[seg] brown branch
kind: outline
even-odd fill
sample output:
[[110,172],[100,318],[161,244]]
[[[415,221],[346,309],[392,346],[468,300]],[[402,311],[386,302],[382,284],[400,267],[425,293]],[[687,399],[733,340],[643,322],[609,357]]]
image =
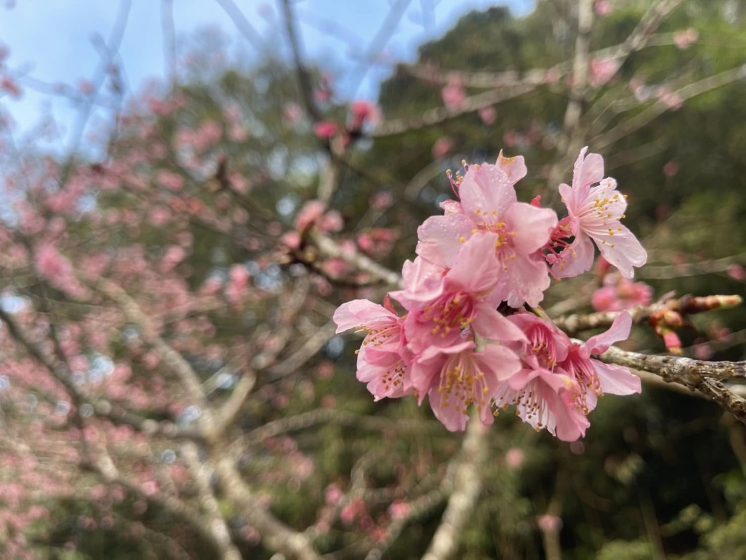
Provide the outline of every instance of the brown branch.
[[184,522],[207,542],[211,544],[216,552],[220,553],[222,549],[221,543],[215,541],[215,535],[207,527],[204,519],[192,508],[177,498],[167,494],[146,494],[138,484],[120,473],[109,456],[102,452],[100,459],[88,466],[109,485],[117,485],[121,486],[134,495],[156,508],[167,512]]
[[325,344],[334,336],[336,327],[333,322],[329,322],[316,330],[296,351],[284,360],[269,369],[272,382],[295,372],[318,353]]
[[482,484],[482,475],[487,454],[485,441],[487,432],[486,428],[477,417],[473,416],[470,421],[462,446],[462,452],[455,470],[453,480],[453,486],[446,509],[423,560],[445,560],[454,556],[457,549],[463,531],[477,503]]
[[740,421],[746,423],[746,400],[728,388],[722,381],[734,378],[746,378],[746,361],[734,362],[725,361],[712,362],[668,355],[649,355],[621,350],[612,346],[601,358],[605,362],[653,373],[661,377],[664,381],[678,383],[694,391],[699,392],[709,399],[717,403],[730,412]]
[[299,560],[321,560],[321,556],[317,552],[310,541],[303,533],[297,532],[276,518],[268,511],[259,505],[257,498],[241,478],[231,459],[227,458],[217,458],[216,471],[221,480],[225,494],[240,507],[239,511],[253,528],[257,530],[267,548],[282,555]]
[[209,519],[209,529],[213,536],[213,542],[220,548],[221,560],[241,560],[241,553],[232,541],[229,528],[220,510],[219,504],[212,489],[210,479],[211,473],[209,468],[199,460],[199,454],[196,445],[191,442],[181,447],[182,454],[196,486],[202,507]]
[[397,136],[418,130],[439,125],[467,114],[476,112],[483,108],[489,107],[514,98],[534,90],[538,86],[527,84],[503,89],[484,92],[467,98],[461,108],[457,110],[451,110],[443,106],[432,108],[423,112],[420,116],[412,118],[408,117],[385,121],[377,126],[369,136],[375,138],[383,138]]
[[[673,299],[665,299],[648,306],[639,306],[627,311],[631,316],[634,323],[640,323],[654,315],[667,311],[675,311],[685,316],[715,309],[725,309],[737,306],[743,302],[739,295],[719,295],[696,297],[688,295]],[[609,311],[584,314],[574,314],[553,319],[554,323],[567,334],[574,335],[585,330],[609,327],[622,312],[618,311]]]
[[625,351],[615,347],[611,347],[601,358],[606,362],[630,367],[654,373],[668,381],[678,382],[688,387],[696,389],[703,379],[708,378],[721,381],[734,378],[746,378],[746,361],[706,361],[671,355],[650,355],[629,351]]
[[344,261],[362,271],[370,274],[377,279],[390,285],[397,286],[401,283],[401,278],[399,274],[384,267],[364,255],[358,253],[352,254],[346,252],[332,239],[315,230],[309,231],[309,237],[318,248],[324,256],[331,258],[338,258]]
[[[594,137],[591,141],[595,149],[601,150],[643,127],[659,116],[670,109],[669,105],[660,100],[656,100],[653,104],[635,115],[625,120],[613,128]],[[672,92],[671,96],[683,102],[700,95],[738,80],[746,78],[746,65],[742,65],[686,85]]]
[[137,326],[144,341],[155,349],[163,359],[166,364],[177,376],[193,401],[204,409],[201,417],[206,424],[211,424],[211,412],[207,406],[206,398],[198,375],[182,355],[167,343],[159,334],[155,326],[133,298],[123,289],[115,283],[105,279],[100,279],[92,282],[92,286],[98,291],[116,303],[124,314],[126,318]]
[[670,265],[647,265],[639,271],[638,276],[645,279],[669,279],[727,272],[732,265],[746,262],[746,253],[738,253],[740,254],[710,260]]
[[316,122],[322,119],[322,115],[315,102],[313,94],[313,87],[310,73],[305,66],[302,59],[300,43],[295,24],[296,22],[290,0],[282,0],[281,5],[284,16],[285,26],[288,40],[290,44],[302,101],[311,119]]
[[584,135],[580,125],[586,98],[590,60],[589,55],[590,37],[593,24],[593,0],[578,0],[577,5],[577,33],[573,60],[569,98],[564,115],[562,132],[557,143],[557,147],[559,156],[550,169],[548,175],[548,185],[555,185],[559,183],[563,172],[563,167],[570,155],[578,151],[581,147]]

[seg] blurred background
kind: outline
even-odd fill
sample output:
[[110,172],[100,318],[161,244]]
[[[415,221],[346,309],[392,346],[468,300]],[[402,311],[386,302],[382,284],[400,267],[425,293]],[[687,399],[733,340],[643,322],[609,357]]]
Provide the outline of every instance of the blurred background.
[[[338,336],[330,319],[336,305],[361,296],[380,302],[405,260],[414,256],[417,226],[453,196],[446,172],[469,162],[493,161],[499,151],[525,156],[530,174],[519,184],[519,197],[560,208],[557,185],[571,180],[572,163],[582,145],[601,154],[629,201],[626,223],[641,238],[650,258],[633,283],[622,282],[604,267],[551,288],[543,306],[552,317],[648,304],[668,295],[744,294],[746,273],[746,2],[739,0],[571,0],[511,1],[382,0],[343,3],[326,0],[124,0],[117,2],[3,0],[0,20],[0,556],[11,559],[267,558],[664,559],[746,559],[746,432],[727,412],[690,391],[653,380],[635,397],[602,399],[586,439],[567,445],[505,413],[481,436],[450,433],[412,399],[375,401],[355,376],[356,336]],[[673,352],[706,360],[744,360],[746,315],[738,308],[637,327],[625,347],[651,353]]]

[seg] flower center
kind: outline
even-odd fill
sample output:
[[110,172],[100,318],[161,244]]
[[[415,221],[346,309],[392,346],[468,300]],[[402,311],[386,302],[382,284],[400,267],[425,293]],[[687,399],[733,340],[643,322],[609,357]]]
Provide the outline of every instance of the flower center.
[[474,299],[470,294],[461,291],[444,294],[434,302],[424,309],[423,316],[426,320],[434,323],[432,334],[439,334],[444,337],[448,335],[455,330],[459,332],[468,327],[472,322],[476,314],[476,307]]
[[484,374],[473,361],[459,356],[448,360],[443,369],[438,390],[442,398],[442,408],[447,408],[452,404],[457,407],[458,411],[464,414],[468,414],[468,407],[474,403],[479,411],[489,405],[489,391]]

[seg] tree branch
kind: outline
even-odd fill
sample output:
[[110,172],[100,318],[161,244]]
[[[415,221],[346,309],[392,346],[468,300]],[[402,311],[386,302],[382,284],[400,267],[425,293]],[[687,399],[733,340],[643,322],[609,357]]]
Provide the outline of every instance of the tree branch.
[[482,484],[482,473],[486,456],[486,448],[485,444],[487,429],[478,418],[472,417],[470,421],[463,441],[461,457],[454,473],[453,486],[446,509],[429,547],[422,560],[445,560],[452,557],[457,549],[460,538],[465,526],[477,503]]

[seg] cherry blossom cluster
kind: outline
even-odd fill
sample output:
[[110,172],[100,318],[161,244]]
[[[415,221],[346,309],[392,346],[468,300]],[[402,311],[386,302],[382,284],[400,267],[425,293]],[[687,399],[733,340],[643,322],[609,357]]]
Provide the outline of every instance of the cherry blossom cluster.
[[418,229],[417,257],[402,266],[402,289],[388,293],[382,306],[361,298],[341,305],[333,315],[339,332],[355,329],[366,335],[357,356],[357,377],[377,399],[416,396],[420,403],[427,399],[436,417],[451,431],[465,430],[472,408],[485,424],[492,424],[495,413],[514,405],[518,416],[536,429],[545,429],[563,441],[573,441],[583,436],[590,424],[587,417],[603,393],[623,395],[641,392],[640,379],[622,367],[606,364],[597,359],[611,344],[628,338],[632,319],[625,313],[619,315],[609,330],[582,343],[575,342],[555,326],[538,307],[552,280],[577,276],[592,268],[596,245],[604,259],[628,279],[647,260],[646,252],[634,235],[621,223],[627,204],[614,179],[604,176],[603,157],[583,149],[575,162],[572,185],[562,184],[558,189],[569,214],[560,220],[553,209],[542,207],[539,197],[528,203],[518,201],[515,185],[528,173],[522,156],[507,158],[500,153],[495,164],[466,165],[464,174],[451,179],[458,199],[442,203],[444,214],[428,218]]

